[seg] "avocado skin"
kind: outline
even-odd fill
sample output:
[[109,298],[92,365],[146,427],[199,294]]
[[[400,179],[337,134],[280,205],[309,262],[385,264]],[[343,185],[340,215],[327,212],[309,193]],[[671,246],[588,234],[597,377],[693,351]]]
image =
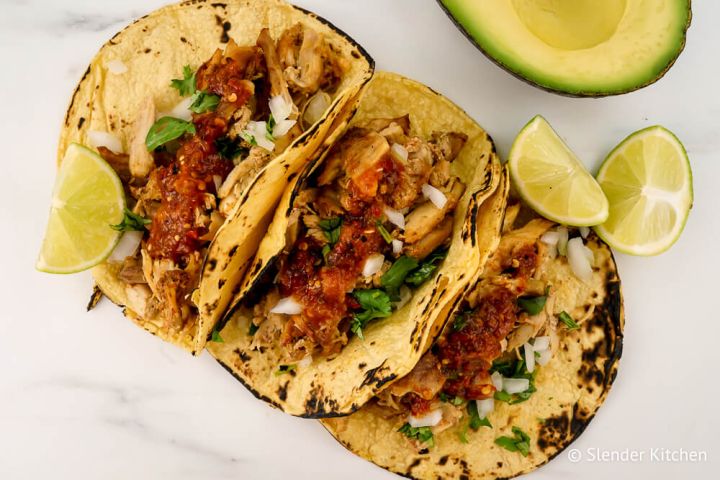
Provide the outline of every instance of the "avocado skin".
[[453,23],[472,44],[479,50],[490,60],[507,72],[526,83],[548,92],[568,97],[579,98],[598,98],[626,94],[646,87],[653,84],[659,80],[668,72],[684,49],[686,44],[687,32],[691,25],[692,17],[692,0],[688,0],[688,18],[682,34],[676,54],[672,57],[658,75],[646,82],[626,90],[611,92],[583,91],[575,92],[570,92],[543,85],[526,76],[512,70],[499,60],[486,51],[455,17],[442,0],[435,0]]

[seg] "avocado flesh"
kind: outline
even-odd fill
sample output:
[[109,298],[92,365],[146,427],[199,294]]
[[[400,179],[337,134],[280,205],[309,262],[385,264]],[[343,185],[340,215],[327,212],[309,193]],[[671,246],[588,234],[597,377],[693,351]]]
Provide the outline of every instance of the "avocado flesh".
[[668,70],[684,47],[686,31],[691,21],[690,0],[657,0],[650,2],[640,0],[440,0],[445,9],[473,42],[491,59],[517,76],[545,89],[561,93],[584,96],[599,96],[625,93],[653,83]]

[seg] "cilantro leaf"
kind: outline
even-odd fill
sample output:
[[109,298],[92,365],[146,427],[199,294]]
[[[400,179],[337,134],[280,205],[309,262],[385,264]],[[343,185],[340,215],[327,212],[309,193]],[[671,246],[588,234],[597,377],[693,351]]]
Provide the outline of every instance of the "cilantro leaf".
[[529,399],[533,393],[537,391],[534,382],[535,373],[528,372],[525,363],[524,359],[516,359],[514,360],[494,361],[490,373],[499,372],[505,377],[512,378],[523,378],[529,380],[529,384],[528,389],[520,393],[510,394],[504,391],[496,391],[494,395],[494,399],[500,401],[510,404],[514,404],[521,403]]
[[505,449],[512,452],[518,452],[525,457],[529,454],[530,444],[530,437],[518,427],[512,426],[513,437],[502,436],[495,439],[495,443]]
[[381,284],[392,297],[397,297],[399,288],[403,283],[409,272],[416,268],[418,265],[418,261],[411,257],[403,255],[396,260],[387,272],[384,273],[381,278]]
[[171,87],[176,88],[182,97],[187,96],[193,94],[196,90],[196,73],[192,71],[189,65],[185,65],[183,68],[183,79],[175,79],[171,80]]
[[456,316],[453,320],[452,325],[452,329],[457,332],[461,331],[467,324],[469,320],[470,311],[466,311],[458,314]]
[[431,427],[411,427],[409,423],[405,423],[398,431],[398,432],[402,433],[407,437],[411,439],[415,439],[423,443],[427,443],[429,447],[434,447],[434,440],[432,431]]
[[480,417],[479,414],[476,401],[471,401],[467,403],[467,411],[470,417],[469,427],[476,431],[482,426],[493,428],[487,417]]
[[217,330],[213,330],[212,332],[211,341],[214,342],[220,343],[224,343],[224,341]]
[[215,110],[220,101],[220,97],[204,91],[196,91],[192,97],[192,102],[189,108],[192,112],[199,114]]
[[580,328],[579,327],[579,326],[574,320],[566,311],[562,311],[559,315],[558,318],[567,326],[568,330],[572,330]]
[[391,315],[392,309],[391,299],[386,293],[379,289],[367,289],[365,290],[357,290],[352,293],[360,305],[363,311],[353,314],[351,322],[351,331],[364,341],[362,330],[371,320],[378,318],[385,318]]
[[545,305],[547,298],[544,294],[543,296],[525,296],[517,298],[517,303],[519,307],[530,315],[536,315],[541,312]]
[[331,248],[339,241],[341,228],[344,220],[340,217],[331,217],[331,218],[320,220],[319,225],[325,234],[326,238],[327,238]]
[[178,138],[187,133],[192,134],[196,133],[195,126],[190,122],[172,117],[162,117],[155,122],[149,130],[145,141],[148,151],[152,152],[160,146]]
[[150,224],[151,220],[134,213],[127,208],[124,208],[124,216],[120,224],[110,225],[112,229],[123,232],[132,231],[145,231],[146,229],[145,225]]
[[447,256],[447,250],[437,250],[423,260],[418,267],[414,270],[406,277],[405,282],[406,283],[416,286],[416,287],[428,280],[438,267],[438,263]]
[[232,160],[240,155],[244,155],[248,153],[247,149],[241,146],[241,142],[239,138],[232,139],[227,136],[223,136],[216,139],[214,143],[216,149],[221,156],[227,159]]
[[388,244],[392,243],[393,239],[393,238],[386,228],[384,227],[380,221],[377,221],[376,224],[379,232],[383,238]]

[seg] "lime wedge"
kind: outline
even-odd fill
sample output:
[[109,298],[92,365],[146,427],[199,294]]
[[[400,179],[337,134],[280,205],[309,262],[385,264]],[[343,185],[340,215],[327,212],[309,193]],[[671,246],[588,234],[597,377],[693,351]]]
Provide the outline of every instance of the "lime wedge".
[[49,219],[39,257],[36,266],[38,270],[50,273],[73,273],[87,269],[101,262],[109,256],[119,239],[121,232],[111,229],[110,224],[117,224],[122,221],[125,198],[122,184],[114,170],[96,153],[78,144],[71,144],[67,149],[59,170],[54,188]]
[[562,224],[576,226],[590,226],[597,225],[605,221],[608,215],[608,201],[599,185],[587,171],[576,156],[556,133],[544,118],[538,115],[531,120],[520,132],[516,138],[511,149],[508,161],[511,177],[518,193],[526,203],[541,215]]
[[595,229],[601,238],[617,250],[634,255],[656,255],[668,249],[679,237],[685,225],[693,200],[692,175],[689,160],[682,144],[675,135],[663,127],[653,126],[631,134],[610,153],[600,168],[597,179],[610,202],[610,214],[606,222]]

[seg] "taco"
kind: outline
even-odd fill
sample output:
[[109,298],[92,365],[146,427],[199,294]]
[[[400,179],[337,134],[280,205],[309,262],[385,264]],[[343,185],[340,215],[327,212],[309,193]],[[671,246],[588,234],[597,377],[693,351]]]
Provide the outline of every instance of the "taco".
[[506,210],[502,238],[479,278],[455,304],[442,331],[411,373],[390,385],[364,407],[348,417],[323,420],[323,425],[348,449],[386,469],[409,478],[425,479],[452,478],[479,479],[507,478],[526,473],[551,460],[580,435],[606,397],[615,377],[622,348],[624,318],[620,283],[611,251],[595,234],[564,227],[522,211],[517,202]]
[[288,188],[223,324],[207,347],[211,354],[258,397],[293,415],[316,418],[349,414],[375,395],[384,385],[409,372],[434,336],[435,322],[445,307],[464,290],[499,238],[503,195],[494,195],[500,180],[500,168],[490,136],[459,108],[427,87],[395,74],[378,72],[364,91],[356,114],[340,138],[323,152]]
[[[163,8],[136,21],[105,44],[91,63],[74,94],[60,139],[59,158],[71,142],[93,146],[121,177],[131,209],[117,228],[127,231],[112,258],[92,270],[100,293],[124,308],[125,315],[150,332],[195,353],[201,350],[206,335],[200,335],[199,304],[203,302],[203,289],[197,289],[208,246],[222,223],[251,198],[250,189],[274,192],[253,208],[272,212],[291,175],[302,168],[312,152],[321,147],[332,127],[350,114],[345,105],[352,102],[373,72],[373,61],[353,40],[324,20],[308,12],[276,0],[232,1],[218,3],[191,1]],[[262,216],[244,227],[236,241],[251,252],[257,247],[255,231],[263,231]]]

